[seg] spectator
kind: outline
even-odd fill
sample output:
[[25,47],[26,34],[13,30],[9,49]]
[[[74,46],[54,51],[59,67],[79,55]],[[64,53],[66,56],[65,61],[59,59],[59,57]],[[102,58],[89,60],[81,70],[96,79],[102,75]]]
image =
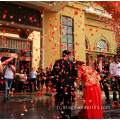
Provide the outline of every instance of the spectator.
[[7,66],[7,64],[6,64],[3,69],[4,77],[5,90],[4,91],[4,102],[6,102],[6,100],[9,100],[9,94],[13,81],[13,77],[14,79],[13,75],[14,77],[15,68],[10,61]]
[[28,83],[27,78],[26,71],[24,71],[24,76],[23,89],[26,94],[26,90],[28,87]]
[[38,68],[37,79],[37,86],[39,91],[40,91],[40,87],[41,75],[40,77],[41,72],[40,68]]
[[25,74],[24,76],[23,71],[22,69],[20,73],[21,73],[19,76],[20,86],[20,90],[22,94],[23,92],[24,87],[23,89],[24,86],[24,82],[23,84],[25,77],[24,79]]
[[42,68],[41,67],[40,79],[40,91],[42,96],[44,93],[43,88],[44,90],[44,78],[45,74]]
[[[114,56],[114,63],[113,61],[110,65],[110,70],[109,68],[110,72],[110,76],[113,80],[113,87],[112,85],[113,89],[113,99],[115,104],[117,104],[117,96],[116,98],[117,92],[116,94],[117,88],[117,83],[119,86],[119,93],[120,95],[120,72],[119,71],[120,67],[120,63],[118,61],[118,56],[116,53]],[[119,95],[119,100],[120,100],[120,96]]]
[[46,85],[46,94],[44,95],[48,95],[51,96],[52,94],[50,92],[51,80],[51,72],[50,68],[48,68],[50,69],[46,68],[46,73],[45,78],[46,76],[46,83],[45,81]]
[[34,69],[34,67],[32,67],[32,71],[30,73],[30,92],[32,92],[32,87],[34,82],[34,88],[33,86],[35,93],[36,91],[36,83],[37,73]]
[[108,82],[109,67],[109,62],[106,58],[106,61],[103,61],[103,55],[99,54],[101,55],[98,55],[98,61],[99,62],[95,61],[94,66],[96,71],[99,73],[100,77],[101,78],[99,82],[101,83],[99,84],[103,87],[100,89],[104,88],[105,96],[106,94],[106,99],[105,99],[108,105],[110,102],[109,95]]

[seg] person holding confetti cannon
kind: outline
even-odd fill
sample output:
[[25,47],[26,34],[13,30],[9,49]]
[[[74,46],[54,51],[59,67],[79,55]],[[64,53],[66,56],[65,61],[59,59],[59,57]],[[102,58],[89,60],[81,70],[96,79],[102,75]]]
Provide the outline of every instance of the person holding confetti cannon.
[[11,60],[13,60],[16,55],[15,53],[15,55],[1,63],[1,64],[5,66],[3,68],[4,82],[4,86],[5,84],[4,91],[4,102],[6,102],[6,100],[9,100],[9,94],[13,81],[14,76],[15,68],[12,64]]

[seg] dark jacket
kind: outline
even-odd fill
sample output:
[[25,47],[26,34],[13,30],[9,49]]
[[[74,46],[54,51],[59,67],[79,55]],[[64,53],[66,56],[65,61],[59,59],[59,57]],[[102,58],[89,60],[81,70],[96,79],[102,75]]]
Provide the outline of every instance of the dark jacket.
[[[104,76],[108,76],[109,72],[109,62],[107,61],[103,61],[102,64],[102,68]],[[100,74],[101,74],[100,71],[99,67],[98,69],[99,65],[99,62],[95,62],[94,65],[96,71]]]
[[77,74],[77,72],[75,68],[75,64],[70,60],[68,58],[68,61],[67,61],[63,59],[60,59],[56,61],[53,67],[53,72],[55,79],[56,90],[57,89],[61,89],[61,87],[64,88],[66,87],[70,89],[72,87],[73,89],[74,85],[74,79],[76,78]]

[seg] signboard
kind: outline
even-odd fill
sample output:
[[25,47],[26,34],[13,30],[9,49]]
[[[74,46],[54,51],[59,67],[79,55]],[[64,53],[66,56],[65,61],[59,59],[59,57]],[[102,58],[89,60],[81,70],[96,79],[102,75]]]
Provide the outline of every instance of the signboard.
[[11,53],[2,52],[2,56],[5,57],[11,57]]
[[2,56],[3,57],[10,57],[14,56],[14,58],[18,58],[18,55],[17,55],[13,53],[4,52],[0,52],[0,53]]

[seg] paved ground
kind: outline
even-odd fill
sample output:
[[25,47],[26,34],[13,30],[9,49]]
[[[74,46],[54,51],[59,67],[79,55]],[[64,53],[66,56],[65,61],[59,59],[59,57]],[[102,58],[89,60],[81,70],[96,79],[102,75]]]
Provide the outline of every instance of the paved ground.
[[[56,107],[54,103],[54,95],[50,97],[51,96],[40,95],[36,93],[24,93],[26,94],[20,93],[15,93],[11,96],[9,101],[5,102],[3,102],[3,95],[1,92],[0,97],[0,119],[13,119],[11,118],[18,119],[23,119],[21,118],[30,119],[38,119],[42,118],[47,119],[51,118],[51,119],[55,118],[59,118],[60,116],[59,112]],[[119,105],[119,103],[117,107],[113,108],[114,107],[112,103],[113,102],[112,97],[112,93],[110,90],[110,94],[111,104],[108,106],[104,100],[105,100],[105,97],[104,92],[101,93],[102,95],[103,115],[105,119],[113,118],[115,119],[120,118]],[[78,93],[76,91],[76,95],[79,98],[76,103],[76,106],[82,106],[83,101],[82,96],[82,92]],[[77,115],[80,110],[80,109],[76,110],[72,110],[72,116],[77,116]]]

